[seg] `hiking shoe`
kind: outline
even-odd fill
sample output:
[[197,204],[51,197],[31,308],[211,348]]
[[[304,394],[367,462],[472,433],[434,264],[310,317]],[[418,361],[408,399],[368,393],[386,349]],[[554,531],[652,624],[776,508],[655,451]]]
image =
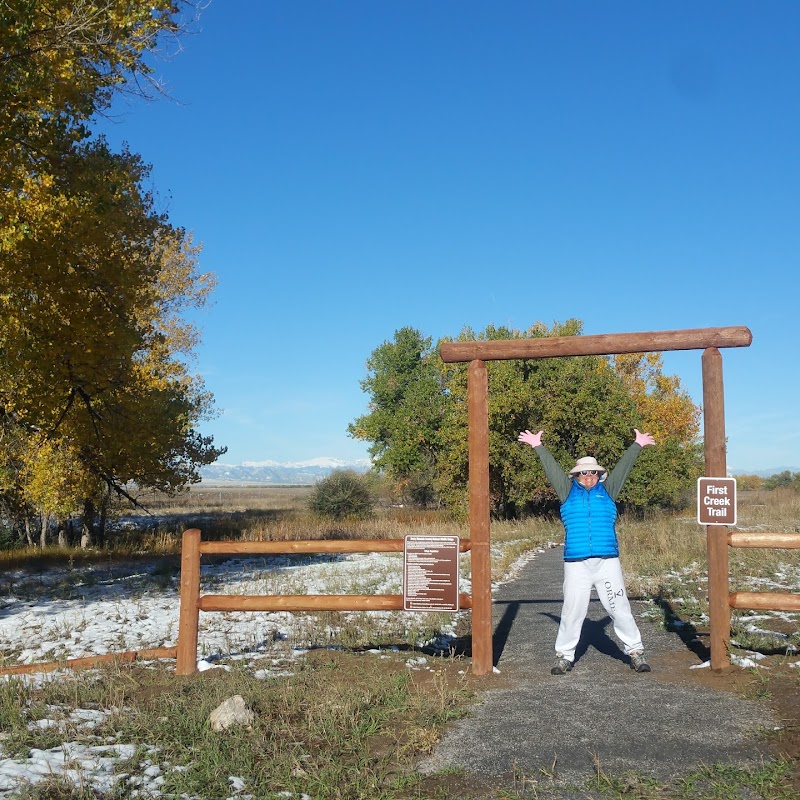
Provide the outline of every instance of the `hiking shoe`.
[[643,652],[630,653],[630,667],[637,672],[650,672],[651,668],[646,660]]
[[561,656],[558,656],[551,670],[551,675],[562,675],[570,671],[573,666],[573,662]]

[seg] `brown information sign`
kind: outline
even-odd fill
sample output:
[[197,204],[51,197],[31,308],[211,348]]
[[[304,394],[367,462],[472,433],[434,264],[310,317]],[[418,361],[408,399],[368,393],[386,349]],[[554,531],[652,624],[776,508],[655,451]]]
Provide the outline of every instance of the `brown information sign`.
[[459,611],[459,536],[417,535],[405,535],[404,546],[404,568],[403,591],[404,611]]
[[698,482],[697,505],[697,520],[699,525],[736,525],[737,510],[736,491],[736,478],[708,477],[699,477]]

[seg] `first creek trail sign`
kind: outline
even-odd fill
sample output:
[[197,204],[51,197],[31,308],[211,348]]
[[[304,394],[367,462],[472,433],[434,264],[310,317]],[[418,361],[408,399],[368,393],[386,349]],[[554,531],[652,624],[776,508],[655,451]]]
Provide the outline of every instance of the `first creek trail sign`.
[[697,498],[697,522],[701,525],[717,525],[736,526],[737,516],[736,479],[732,478],[710,477],[699,477],[698,481]]

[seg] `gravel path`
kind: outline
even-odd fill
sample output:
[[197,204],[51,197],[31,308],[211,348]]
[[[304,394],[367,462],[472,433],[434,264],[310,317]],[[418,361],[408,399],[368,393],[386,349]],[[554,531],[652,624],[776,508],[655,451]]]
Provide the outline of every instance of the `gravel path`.
[[571,674],[550,676],[561,601],[562,551],[560,547],[539,554],[523,568],[518,578],[498,588],[493,601],[495,661],[500,674],[487,678],[487,692],[469,716],[451,727],[433,755],[420,766],[427,774],[453,768],[477,775],[494,786],[534,786],[546,777],[551,786],[559,785],[571,796],[569,787],[585,786],[598,772],[618,776],[631,771],[665,781],[703,764],[729,763],[743,765],[759,762],[768,749],[758,733],[775,725],[767,703],[745,700],[724,689],[713,688],[714,677],[707,669],[701,682],[692,666],[702,664],[702,646],[693,651],[675,634],[640,616],[645,604],[633,603],[653,672],[640,674],[631,670],[599,601],[593,598]]

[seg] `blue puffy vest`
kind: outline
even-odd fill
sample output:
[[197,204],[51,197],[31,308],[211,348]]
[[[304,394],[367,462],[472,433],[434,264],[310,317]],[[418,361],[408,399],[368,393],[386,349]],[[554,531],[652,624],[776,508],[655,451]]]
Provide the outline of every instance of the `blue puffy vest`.
[[619,553],[615,524],[617,513],[616,505],[601,482],[588,490],[580,485],[577,481],[573,481],[571,489],[560,510],[565,530],[565,539],[564,560],[571,561],[595,557],[617,557]]

